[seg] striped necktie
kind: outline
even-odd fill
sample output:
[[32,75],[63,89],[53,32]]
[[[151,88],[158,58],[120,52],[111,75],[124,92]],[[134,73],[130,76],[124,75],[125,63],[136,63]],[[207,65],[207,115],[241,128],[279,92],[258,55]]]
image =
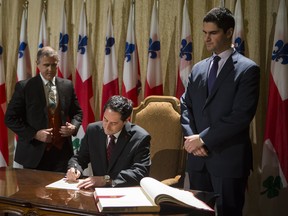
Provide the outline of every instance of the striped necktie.
[[47,84],[48,90],[48,106],[50,110],[54,111],[56,108],[57,103],[56,100],[56,85],[55,87],[51,81],[50,80]]

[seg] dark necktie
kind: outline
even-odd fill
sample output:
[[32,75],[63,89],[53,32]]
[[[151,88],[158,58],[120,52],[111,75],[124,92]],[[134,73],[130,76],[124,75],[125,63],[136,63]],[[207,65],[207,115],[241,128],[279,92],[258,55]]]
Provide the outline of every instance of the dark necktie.
[[51,111],[54,111],[56,108],[56,85],[55,87],[51,81],[50,80],[47,84],[48,88],[48,106]]
[[107,149],[107,158],[108,164],[111,158],[111,156],[115,147],[115,141],[116,137],[113,135],[108,136],[110,137],[110,139]]
[[217,76],[218,67],[218,63],[221,58],[219,56],[215,56],[213,60],[213,61],[210,71],[208,81],[208,88],[209,94],[210,94],[215,81]]

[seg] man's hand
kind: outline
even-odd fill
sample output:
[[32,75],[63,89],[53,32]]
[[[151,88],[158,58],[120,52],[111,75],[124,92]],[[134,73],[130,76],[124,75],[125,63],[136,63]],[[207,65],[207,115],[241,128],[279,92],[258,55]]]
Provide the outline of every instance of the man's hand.
[[60,133],[62,137],[68,137],[74,134],[76,129],[76,128],[73,124],[66,122],[65,126],[61,126],[59,133]]
[[196,156],[202,156],[200,157],[207,156],[208,156],[208,154],[207,150],[204,146],[204,144],[199,135],[191,135],[193,136],[188,136],[184,137],[185,139],[184,146],[185,150],[189,153],[191,153]]
[[51,143],[52,141],[53,135],[52,130],[53,132],[53,128],[48,128],[50,129],[44,129],[37,131],[37,132],[34,138],[37,140],[38,140],[45,143]]
[[78,170],[73,167],[69,169],[66,174],[67,181],[77,181],[77,180],[80,176],[81,174],[79,170]]
[[90,177],[89,177],[80,182],[79,183],[77,186],[79,188],[85,189],[98,187],[102,187],[106,185],[106,179],[105,181],[104,176],[92,176]]

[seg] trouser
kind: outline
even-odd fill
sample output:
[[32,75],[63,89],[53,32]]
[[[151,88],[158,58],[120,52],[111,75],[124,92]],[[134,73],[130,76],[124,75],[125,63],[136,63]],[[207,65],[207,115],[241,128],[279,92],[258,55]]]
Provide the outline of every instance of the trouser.
[[194,172],[189,171],[190,189],[194,190],[198,190],[210,192],[213,192],[219,195],[216,201],[216,215],[221,216],[242,216],[242,210],[244,205],[245,199],[245,194],[248,177],[241,178],[237,178],[217,177],[212,175],[208,172],[206,168],[199,172],[192,171]]

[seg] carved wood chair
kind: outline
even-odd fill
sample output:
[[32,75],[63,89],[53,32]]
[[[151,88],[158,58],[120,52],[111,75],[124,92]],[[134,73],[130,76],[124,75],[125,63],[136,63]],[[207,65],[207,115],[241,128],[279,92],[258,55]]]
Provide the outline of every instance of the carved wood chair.
[[150,176],[169,185],[177,187],[183,187],[185,174],[185,170],[186,154],[183,148],[183,139],[182,130],[180,122],[180,102],[176,97],[170,96],[149,96],[142,101],[140,105],[134,108],[131,117],[131,121],[147,130],[150,134],[152,138],[151,141],[151,156],[152,164],[150,170]]

